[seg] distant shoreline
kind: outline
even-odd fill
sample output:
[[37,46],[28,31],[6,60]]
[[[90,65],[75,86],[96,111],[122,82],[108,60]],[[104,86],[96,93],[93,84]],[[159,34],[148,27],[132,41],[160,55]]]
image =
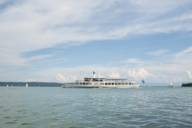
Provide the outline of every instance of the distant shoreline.
[[52,82],[0,82],[0,87],[7,87],[5,86],[12,87],[25,87],[27,83],[29,87],[61,87],[62,83]]

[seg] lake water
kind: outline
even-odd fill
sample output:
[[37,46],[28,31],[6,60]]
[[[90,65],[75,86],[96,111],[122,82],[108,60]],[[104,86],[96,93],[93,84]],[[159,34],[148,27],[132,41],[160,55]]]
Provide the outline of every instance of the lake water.
[[188,128],[192,127],[192,88],[182,88],[154,87],[149,87],[137,89],[102,89],[98,88],[92,89],[86,89],[50,87],[31,87],[27,88],[21,87],[0,87],[0,128]]

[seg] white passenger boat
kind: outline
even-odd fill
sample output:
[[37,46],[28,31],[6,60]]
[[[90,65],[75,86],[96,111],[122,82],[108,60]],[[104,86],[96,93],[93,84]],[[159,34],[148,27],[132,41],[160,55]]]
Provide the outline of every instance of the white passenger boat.
[[68,83],[64,83],[62,87],[67,88],[137,88],[141,85],[135,81],[131,80],[131,81],[127,79],[122,79],[106,78],[96,78],[94,74],[94,77],[88,77],[87,79],[87,77],[82,80],[78,80],[74,82]]

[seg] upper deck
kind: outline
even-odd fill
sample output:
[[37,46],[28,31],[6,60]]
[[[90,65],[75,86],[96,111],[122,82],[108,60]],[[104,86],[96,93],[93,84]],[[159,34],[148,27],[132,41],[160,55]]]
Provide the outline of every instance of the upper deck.
[[84,81],[87,82],[98,82],[111,81],[115,81],[113,82],[117,81],[120,82],[123,81],[121,82],[128,81],[127,79],[119,79],[105,78],[93,78],[89,77],[91,78],[86,77],[85,79],[84,77]]

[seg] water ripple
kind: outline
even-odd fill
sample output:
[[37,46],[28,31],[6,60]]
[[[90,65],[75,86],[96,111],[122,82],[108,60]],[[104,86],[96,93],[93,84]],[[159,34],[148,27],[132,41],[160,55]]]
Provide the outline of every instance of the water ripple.
[[[34,88],[24,89],[22,88],[14,90],[12,88],[2,91],[0,89],[0,94],[4,97],[0,97],[0,101],[3,101],[0,106],[0,127],[16,128],[23,128],[27,127],[44,128],[54,127],[59,128],[130,128],[172,128],[170,127],[179,128],[185,128],[192,127],[192,123],[191,119],[192,115],[192,90],[179,88],[174,89],[162,88],[144,88],[136,90],[122,89],[73,89],[51,88]],[[12,93],[12,98],[7,98],[9,93]],[[24,93],[24,96],[19,95]]]

